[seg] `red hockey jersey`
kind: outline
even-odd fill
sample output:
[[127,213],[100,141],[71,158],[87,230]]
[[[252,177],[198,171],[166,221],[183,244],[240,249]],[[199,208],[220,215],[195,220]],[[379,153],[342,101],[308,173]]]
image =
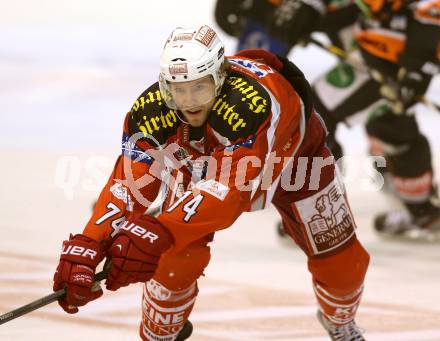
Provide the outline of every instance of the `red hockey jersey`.
[[[228,77],[213,107],[207,122],[201,131],[191,127],[179,119],[179,112],[167,108],[156,83],[142,93],[126,116],[123,129],[122,152],[107,183],[100,196],[93,214],[84,231],[86,235],[98,240],[106,239],[117,232],[119,224],[129,215],[143,214],[155,198],[160,194],[163,203],[157,219],[174,235],[175,247],[180,249],[192,242],[230,226],[242,212],[267,207],[280,180],[281,171],[292,165],[292,159],[304,138],[306,121],[311,114],[310,103],[303,102],[289,80],[279,72],[284,67],[279,59],[270,54],[252,51],[247,53],[254,59],[242,56],[229,57],[230,68]],[[299,92],[307,92],[302,85],[307,83],[299,71],[290,78],[299,81]]]

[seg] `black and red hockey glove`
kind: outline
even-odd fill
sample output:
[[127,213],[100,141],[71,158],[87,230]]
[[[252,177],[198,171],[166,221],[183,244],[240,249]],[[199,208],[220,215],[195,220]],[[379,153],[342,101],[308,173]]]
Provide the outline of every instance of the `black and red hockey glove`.
[[408,108],[421,101],[429,85],[431,78],[430,76],[418,70],[408,70],[402,66],[398,72],[396,79],[384,77],[385,80],[382,84],[380,90],[382,96],[388,100],[394,113],[399,114],[405,114]]
[[104,259],[104,251],[100,243],[82,234],[76,234],[63,242],[62,250],[59,263],[53,278],[54,281],[53,290],[56,291],[66,287],[68,294],[58,301],[59,305],[68,313],[72,314],[78,312],[78,307],[100,297],[103,293],[101,288],[94,286],[94,278],[96,267]]

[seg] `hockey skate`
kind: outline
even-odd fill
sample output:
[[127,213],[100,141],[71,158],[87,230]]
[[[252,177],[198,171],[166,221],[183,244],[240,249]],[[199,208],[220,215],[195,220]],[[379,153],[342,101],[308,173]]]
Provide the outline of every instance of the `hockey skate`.
[[399,237],[412,240],[429,241],[436,241],[440,240],[440,209],[429,214],[418,216],[413,216],[406,210],[393,211],[391,212],[381,214],[375,218],[374,225],[375,230],[379,233],[386,236]]
[[324,328],[328,333],[332,341],[365,341],[365,339],[362,335],[360,328],[356,325],[354,321],[344,325],[340,326],[336,325],[331,322],[324,316],[322,312],[318,310],[317,316],[319,321]]
[[187,321],[184,325],[182,329],[179,333],[175,341],[182,341],[186,340],[192,335],[193,327],[192,323],[189,321]]

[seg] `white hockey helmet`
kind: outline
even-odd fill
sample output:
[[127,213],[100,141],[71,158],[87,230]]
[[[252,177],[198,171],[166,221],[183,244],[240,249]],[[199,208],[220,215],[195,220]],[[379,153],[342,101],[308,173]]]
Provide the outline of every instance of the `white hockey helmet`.
[[217,34],[212,28],[206,25],[195,28],[184,28],[180,27],[173,30],[166,42],[160,58],[160,68],[159,85],[162,96],[169,108],[178,109],[172,97],[169,84],[173,82],[186,82],[196,80],[211,75],[215,84],[215,97],[219,94],[225,78],[225,74],[222,70],[222,66],[224,62],[224,46]]

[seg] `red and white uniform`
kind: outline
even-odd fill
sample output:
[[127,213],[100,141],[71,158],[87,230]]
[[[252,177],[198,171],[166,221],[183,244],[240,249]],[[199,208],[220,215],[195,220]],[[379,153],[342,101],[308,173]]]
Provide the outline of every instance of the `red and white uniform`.
[[125,118],[122,155],[118,159],[108,182],[100,196],[93,214],[83,233],[97,240],[107,239],[116,234],[120,225],[128,216],[145,214],[146,207],[160,194],[165,199],[158,219],[173,235],[175,243],[161,258],[154,278],[145,285],[143,301],[143,317],[139,332],[144,340],[172,340],[188,318],[198,292],[196,282],[209,262],[210,250],[208,245],[216,231],[229,227],[243,212],[263,208],[272,203],[278,208],[288,232],[307,255],[319,304],[327,316],[337,323],[345,323],[352,319],[359,303],[369,256],[356,239],[354,221],[341,184],[336,181],[334,164],[327,159],[331,155],[325,144],[325,129],[310,103],[308,85],[301,73],[287,60],[281,61],[267,52],[254,50],[229,58],[231,69],[204,128],[193,128],[180,121],[177,112],[166,107],[156,83],[141,94]]

